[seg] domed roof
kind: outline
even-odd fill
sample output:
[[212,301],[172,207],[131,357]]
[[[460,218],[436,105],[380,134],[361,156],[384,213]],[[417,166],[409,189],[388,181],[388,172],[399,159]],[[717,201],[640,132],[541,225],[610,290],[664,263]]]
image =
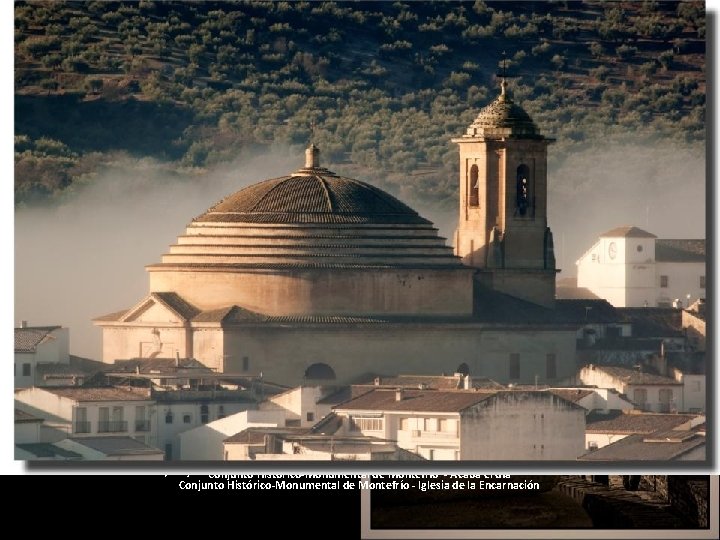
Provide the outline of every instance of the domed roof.
[[356,180],[339,176],[319,165],[319,149],[312,143],[306,150],[305,167],[289,175],[263,181],[245,188],[227,197],[193,221],[198,222],[234,222],[278,224],[387,224],[426,225],[431,223],[420,216],[415,211],[389,194],[369,184]]
[[391,195],[369,184],[341,176],[319,166],[319,150],[313,144],[306,150],[306,166],[291,174],[263,181],[240,190],[222,200],[193,221],[163,257],[161,263],[150,268],[178,267],[207,268],[304,268],[413,267],[455,268],[463,266],[433,224]]
[[412,209],[389,194],[367,183],[336,175],[324,168],[305,168],[290,175],[263,181],[240,190],[227,197],[212,207],[193,221],[221,222],[278,223],[286,224],[297,223],[402,224],[425,224],[430,223]]
[[489,137],[496,136],[517,136],[525,138],[543,138],[537,126],[527,112],[513,101],[506,90],[506,84],[503,80],[501,94],[491,103],[483,108],[467,130],[466,136],[485,136]]

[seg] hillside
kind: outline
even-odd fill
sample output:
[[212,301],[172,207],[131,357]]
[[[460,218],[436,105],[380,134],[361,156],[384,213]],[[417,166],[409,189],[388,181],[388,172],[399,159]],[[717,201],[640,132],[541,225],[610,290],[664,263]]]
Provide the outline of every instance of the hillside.
[[273,145],[305,145],[315,124],[314,138],[330,167],[370,181],[413,200],[453,201],[458,152],[448,138],[460,134],[497,91],[496,75],[504,51],[514,94],[546,133],[559,139],[553,150],[554,160],[603,138],[632,136],[642,140],[704,141],[705,130],[705,16],[703,2],[355,2],[140,2],[19,2],[15,4],[15,164],[15,203],[53,200],[73,185],[92,181],[93,174],[120,156],[155,157],[177,168],[203,170],[238,156],[240,152]]

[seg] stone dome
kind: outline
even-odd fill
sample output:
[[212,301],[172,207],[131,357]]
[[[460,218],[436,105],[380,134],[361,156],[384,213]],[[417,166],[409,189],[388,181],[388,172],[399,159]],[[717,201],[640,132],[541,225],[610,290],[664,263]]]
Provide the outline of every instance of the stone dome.
[[535,123],[526,111],[512,100],[506,89],[506,82],[503,80],[501,94],[491,103],[483,108],[466,132],[466,137],[485,137],[489,138],[515,136],[526,138],[544,138]]
[[163,257],[161,263],[152,267],[204,266],[245,268],[292,267],[459,267],[461,263],[430,221],[391,195],[367,183],[340,176],[319,166],[319,150],[312,144],[307,151],[305,167],[285,176],[265,180],[237,191],[220,201],[190,223],[185,232]]
[[326,224],[430,224],[428,220],[421,217],[412,209],[389,194],[369,184],[349,178],[339,176],[326,169],[314,167],[301,169],[290,175],[263,181],[240,190],[224,199],[196,218],[194,222],[233,222],[283,224],[317,223]]

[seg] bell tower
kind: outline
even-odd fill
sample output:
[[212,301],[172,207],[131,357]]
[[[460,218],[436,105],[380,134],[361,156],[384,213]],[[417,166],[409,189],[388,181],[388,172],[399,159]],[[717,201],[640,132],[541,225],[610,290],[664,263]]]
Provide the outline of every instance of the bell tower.
[[460,171],[459,221],[455,241],[455,251],[465,264],[478,269],[477,281],[480,285],[548,307],[554,304],[556,271],[552,234],[547,225],[547,147],[553,140],[543,136],[529,115],[511,99],[504,75],[499,96],[482,110],[463,136],[452,140],[459,145]]

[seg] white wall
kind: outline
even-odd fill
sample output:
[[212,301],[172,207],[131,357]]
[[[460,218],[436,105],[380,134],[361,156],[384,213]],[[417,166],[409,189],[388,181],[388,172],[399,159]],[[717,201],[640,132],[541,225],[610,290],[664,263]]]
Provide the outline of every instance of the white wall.
[[[277,410],[284,411],[286,420],[300,420],[300,427],[310,427],[314,425],[331,411],[331,406],[316,403],[327,393],[319,386],[300,386],[285,392],[271,396],[265,401],[258,405],[259,410]],[[312,415],[308,421],[308,413]]]
[[681,412],[705,412],[706,406],[706,376],[702,375],[682,374],[679,370],[675,370],[675,379],[683,383],[683,400]]
[[[166,454],[170,451],[172,459],[180,459],[180,434],[202,425],[201,405],[208,405],[208,417],[211,422],[219,419],[220,407],[223,407],[225,417],[231,416],[255,406],[252,402],[222,401],[203,402],[199,401],[182,401],[178,402],[168,401],[161,401],[157,407],[157,447],[163,450]],[[172,423],[166,423],[167,413],[172,413]],[[185,422],[185,415],[189,415],[190,422]]]
[[[657,296],[658,301],[662,300],[671,301],[678,299],[682,301],[683,307],[688,307],[687,293],[691,295],[690,303],[694,303],[699,298],[706,298],[706,288],[700,288],[700,276],[706,276],[706,264],[701,262],[693,263],[684,263],[656,262]],[[668,288],[660,288],[660,276],[668,275]]]
[[[22,352],[15,352],[14,356],[15,388],[28,388],[33,386],[39,382],[36,378],[36,368],[38,364],[69,364],[69,329],[65,328],[60,328],[50,332],[36,347],[35,352],[28,353]],[[23,364],[30,364],[30,376],[23,376]]]
[[36,443],[40,442],[40,430],[41,422],[15,422],[14,427],[14,444]]
[[620,440],[628,436],[628,434],[592,433],[586,433],[585,438],[585,449],[589,451],[592,442],[597,445],[596,449],[598,449]]
[[195,428],[180,434],[180,459],[201,461],[212,460],[220,461],[224,459],[223,450],[223,440],[250,427],[272,427],[285,426],[285,415],[283,411],[265,411],[251,410],[242,412]]
[[574,460],[584,452],[585,436],[585,410],[549,393],[539,392],[508,392],[499,394],[463,412],[461,424],[461,448],[460,459],[467,460]]

